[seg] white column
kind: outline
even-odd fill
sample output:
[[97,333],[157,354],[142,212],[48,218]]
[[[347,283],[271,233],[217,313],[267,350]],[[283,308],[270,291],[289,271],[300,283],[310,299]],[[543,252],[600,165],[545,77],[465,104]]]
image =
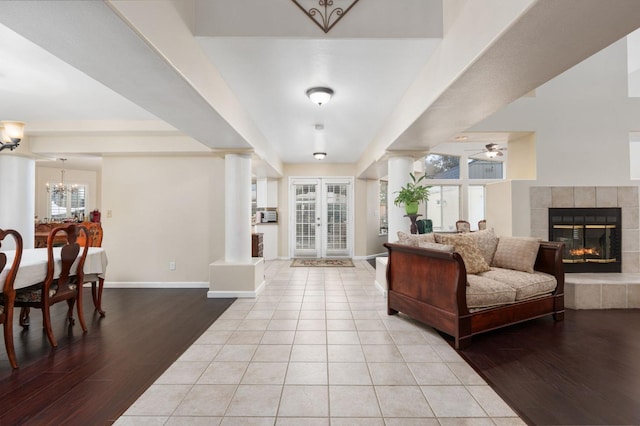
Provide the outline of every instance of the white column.
[[413,172],[413,165],[414,161],[411,157],[403,156],[394,156],[389,158],[388,163],[388,193],[387,197],[388,203],[388,225],[389,229],[388,236],[388,242],[393,242],[398,241],[397,232],[401,231],[409,233],[411,223],[409,219],[404,217],[405,213],[404,206],[398,207],[394,205],[393,201],[401,187],[410,181],[409,173]]
[[251,263],[251,156],[246,154],[226,154],[225,159],[225,261],[235,263]]
[[[24,248],[34,248],[34,225],[35,209],[35,159],[11,154],[5,151],[0,154],[0,228],[17,230],[22,235]],[[8,237],[3,245],[3,249],[13,249],[13,240]]]
[[225,258],[215,261],[209,265],[209,291],[206,297],[213,298],[245,297],[254,298],[263,290],[266,285],[264,274],[264,258],[252,258],[251,253],[251,157],[247,154],[226,154],[225,162]]

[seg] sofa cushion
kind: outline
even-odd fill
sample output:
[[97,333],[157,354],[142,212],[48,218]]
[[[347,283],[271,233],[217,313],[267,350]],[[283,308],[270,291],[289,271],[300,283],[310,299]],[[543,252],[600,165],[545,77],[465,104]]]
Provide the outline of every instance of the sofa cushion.
[[534,270],[534,266],[539,247],[539,240],[533,238],[519,237],[499,237],[497,248],[491,266],[508,269],[532,273]]
[[468,308],[482,308],[504,305],[515,302],[516,293],[515,289],[501,282],[479,275],[472,275],[467,275],[466,299]]
[[494,232],[493,228],[470,233],[466,234],[473,239],[480,250],[487,264],[490,265],[492,262],[498,243],[498,238]]
[[454,251],[454,247],[451,245],[442,244],[438,243],[424,242],[420,242],[419,245],[420,248],[425,248],[433,250],[442,251],[446,252],[451,253]]
[[435,238],[432,233],[426,234],[408,234],[399,230],[397,233],[399,242],[397,243],[411,246],[418,247],[420,242],[424,242],[435,243]]
[[459,253],[463,259],[467,274],[475,274],[490,270],[489,266],[486,262],[474,239],[473,239],[467,234],[454,234],[452,235],[446,235],[442,237],[442,241],[444,244],[453,245],[455,251]]
[[536,271],[532,273],[500,268],[492,267],[490,271],[484,272],[480,275],[485,278],[489,278],[493,280],[501,282],[513,288],[516,292],[515,300],[518,301],[527,299],[550,293],[556,288],[557,284],[556,278],[552,275]]

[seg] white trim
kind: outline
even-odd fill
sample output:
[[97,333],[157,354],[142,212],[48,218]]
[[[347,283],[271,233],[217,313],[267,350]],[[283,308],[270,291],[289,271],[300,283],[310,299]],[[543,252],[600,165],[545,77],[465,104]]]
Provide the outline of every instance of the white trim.
[[388,296],[387,295],[387,291],[384,286],[380,284],[376,279],[374,282],[374,284],[376,289],[381,292],[384,297]]
[[105,288],[209,288],[209,282],[105,282],[104,285]]
[[266,281],[262,281],[262,283],[257,287],[255,291],[211,291],[211,290],[207,292],[207,298],[255,298],[263,291],[266,286]]

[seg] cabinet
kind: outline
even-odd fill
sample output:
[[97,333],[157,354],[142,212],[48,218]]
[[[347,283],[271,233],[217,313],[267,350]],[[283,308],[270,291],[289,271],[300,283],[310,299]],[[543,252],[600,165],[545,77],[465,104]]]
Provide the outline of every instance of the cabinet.
[[256,231],[263,234],[264,246],[264,260],[272,260],[278,258],[278,224],[274,223],[263,223],[256,225]]
[[252,236],[252,257],[263,257],[263,234],[261,233],[253,233]]

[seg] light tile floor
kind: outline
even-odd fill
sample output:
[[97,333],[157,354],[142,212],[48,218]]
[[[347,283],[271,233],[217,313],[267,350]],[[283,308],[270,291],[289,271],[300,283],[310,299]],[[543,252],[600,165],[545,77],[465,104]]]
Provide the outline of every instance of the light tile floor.
[[258,298],[237,300],[117,421],[115,425],[295,425],[525,425],[517,415],[434,330],[402,316],[387,316],[386,300],[374,286],[375,270],[365,261],[355,261],[355,268],[292,268],[289,261],[268,261],[265,272],[268,285]]

